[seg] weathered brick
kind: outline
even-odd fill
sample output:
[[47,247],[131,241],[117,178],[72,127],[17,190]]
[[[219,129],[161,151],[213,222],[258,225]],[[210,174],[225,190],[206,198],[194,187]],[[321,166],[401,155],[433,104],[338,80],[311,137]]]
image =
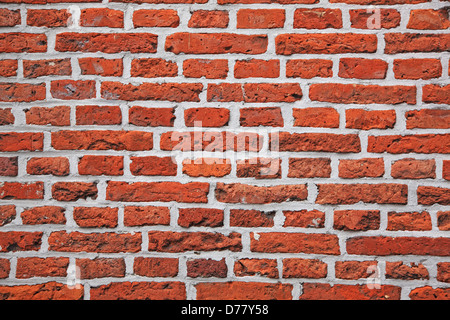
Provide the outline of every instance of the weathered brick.
[[161,231],[150,231],[148,235],[149,241],[149,251],[170,252],[204,251],[218,251],[229,250],[233,252],[242,251],[241,236],[239,233],[233,232],[227,235],[221,233],[205,232],[183,232]]
[[292,300],[292,284],[273,283],[251,282],[209,282],[207,283],[199,283],[196,285],[197,297],[198,300],[268,300],[274,299],[281,300]]
[[268,232],[258,233],[258,238],[253,231],[250,235],[250,248],[252,252],[256,252],[273,253],[277,252],[292,253],[311,253],[318,254],[339,255],[340,251],[337,235],[312,233],[313,234],[297,233]]

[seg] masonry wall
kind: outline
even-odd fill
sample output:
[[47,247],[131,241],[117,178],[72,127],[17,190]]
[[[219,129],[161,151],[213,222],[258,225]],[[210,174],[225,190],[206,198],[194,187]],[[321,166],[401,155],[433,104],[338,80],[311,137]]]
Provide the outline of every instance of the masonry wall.
[[450,39],[447,1],[403,0],[108,0],[0,0],[0,299],[450,299],[450,157],[450,102],[449,61]]

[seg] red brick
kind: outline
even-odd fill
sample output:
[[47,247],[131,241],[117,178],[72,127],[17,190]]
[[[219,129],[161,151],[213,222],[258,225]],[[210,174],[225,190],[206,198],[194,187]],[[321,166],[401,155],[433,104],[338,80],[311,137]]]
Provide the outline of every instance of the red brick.
[[101,97],[107,100],[123,100],[127,101],[144,100],[163,100],[175,102],[200,102],[199,95],[203,89],[203,85],[198,83],[143,83],[138,85],[128,84],[117,82],[103,81],[101,87]]
[[62,131],[52,132],[52,145],[55,150],[125,150],[134,151],[151,150],[153,147],[153,135],[151,132],[131,131],[94,130],[86,131],[68,131]]
[[111,283],[91,288],[90,292],[92,300],[186,300],[186,291],[185,284],[181,282],[113,282]]
[[142,241],[140,233],[132,233],[134,234],[122,233],[118,234],[113,232],[99,233],[89,233],[58,231],[56,231],[51,233],[48,239],[49,249],[51,251],[66,252],[84,252],[107,253],[134,252],[139,252],[141,249],[141,245]]
[[110,277],[117,277],[121,278],[125,277],[126,268],[124,260],[120,258],[99,258],[89,259],[76,259],[76,265],[80,271],[80,279],[92,279]]
[[228,68],[228,60],[222,59],[211,60],[209,59],[187,59],[183,61],[183,75],[188,78],[200,78],[204,77],[207,79],[226,79],[229,69]]
[[439,262],[441,263],[437,263],[437,280],[443,282],[450,283],[450,263],[446,262]]
[[224,211],[220,209],[204,208],[179,208],[178,225],[185,228],[192,227],[222,227],[224,218]]
[[297,133],[282,132],[270,135],[270,142],[269,142],[271,150],[299,152],[303,151],[326,152],[336,152],[340,153],[357,152],[361,152],[361,147],[359,138],[357,134],[343,134],[321,133]]
[[420,280],[429,279],[429,274],[427,268],[420,263],[419,264],[413,263],[409,263],[409,265],[401,261],[394,262],[386,261],[386,279],[414,280]]
[[182,232],[160,231],[150,231],[148,235],[149,239],[149,251],[168,252],[206,251],[218,251],[229,250],[233,252],[242,251],[241,235],[232,231],[228,236],[220,233],[204,232]]
[[0,207],[0,227],[8,224],[16,218],[16,209],[15,205],[3,205],[1,206]]
[[44,198],[44,186],[43,182],[32,182],[28,183],[12,182],[2,182],[0,185],[0,199],[30,200],[38,200]]
[[290,258],[284,258],[283,261],[283,278],[312,278],[316,279],[321,278],[325,278],[327,275],[327,264],[317,259],[312,259]]
[[[10,77],[17,76],[18,62],[17,60],[10,59],[6,59],[4,60],[0,60],[0,76],[3,77]],[[1,8],[0,10],[0,15],[1,13]]]
[[77,288],[69,288],[66,283],[48,282],[48,283],[29,285],[4,286],[0,286],[0,296],[7,300],[82,300],[84,296],[84,289],[82,285]]
[[300,210],[298,211],[283,211],[283,215],[285,216],[285,220],[283,226],[286,227],[315,228],[323,228],[325,220],[325,213],[321,211],[317,210]]
[[21,22],[20,9],[12,10],[5,8],[1,8],[0,11],[0,27],[12,27],[20,24]]
[[78,173],[81,175],[110,175],[114,176],[123,175],[123,156],[104,156],[86,155],[81,157],[78,163]]
[[372,53],[376,51],[377,47],[377,37],[373,34],[360,34],[346,33],[332,34],[281,34],[275,37],[276,53],[280,55],[303,54],[331,54],[354,53]]
[[285,20],[285,10],[281,9],[240,9],[237,13],[237,29],[262,29],[283,28]]
[[236,60],[234,68],[234,75],[236,79],[249,78],[278,78],[280,75],[280,61],[275,59],[271,60],[251,59],[249,60]]
[[431,0],[330,0],[330,3],[341,3],[352,4],[365,5],[376,4],[385,5],[406,4],[414,4],[428,2]]
[[422,129],[427,128],[446,129],[450,129],[450,110],[442,109],[421,109],[419,110],[413,110],[405,112],[406,124],[406,128],[409,129],[421,128]]
[[81,10],[80,22],[80,26],[87,27],[99,27],[120,28],[124,28],[124,13],[119,10],[114,10],[106,8],[88,8]]
[[351,84],[329,83],[317,83],[311,85],[309,93],[310,99],[314,101],[351,104],[398,104],[403,103],[412,104],[416,103],[416,86],[387,86],[373,85]]
[[126,206],[124,212],[124,226],[136,226],[159,225],[169,225],[170,221],[170,210],[168,207],[146,206],[142,207],[132,206]]
[[16,273],[16,278],[21,279],[25,279],[33,277],[67,277],[67,270],[69,263],[69,258],[60,257],[56,258],[41,258],[33,257],[31,258],[18,258],[17,262]]
[[247,210],[241,209],[230,209],[230,227],[272,227],[274,226],[274,217],[276,212],[274,211]]
[[130,166],[130,170],[133,175],[140,176],[177,176],[177,168],[176,159],[169,157],[145,156],[147,157],[130,157],[131,162]]
[[35,151],[43,151],[43,134],[34,132],[11,132],[7,133],[3,132],[4,133],[0,133],[0,152],[10,152],[22,150]]
[[76,33],[67,32],[63,33],[58,33],[56,36],[55,50],[62,52],[92,52],[115,53],[123,52],[140,53],[155,53],[157,44],[157,35],[149,33]]
[[335,261],[335,277],[341,279],[352,280],[356,280],[364,278],[368,278],[372,276],[377,267],[377,261]]
[[252,103],[273,102],[294,102],[302,99],[302,91],[300,85],[297,83],[247,83],[243,85],[244,91],[244,101]]
[[106,192],[106,199],[111,201],[138,202],[146,202],[155,201],[168,202],[173,201],[191,203],[206,203],[209,190],[209,184],[200,182],[192,182],[184,184],[177,182],[138,182],[132,183],[113,181],[109,181]]
[[446,180],[450,180],[450,160],[443,160],[442,177],[442,178]]
[[219,84],[208,84],[207,91],[207,102],[240,102],[244,100],[242,84],[238,83],[221,83]]
[[277,267],[277,259],[263,259],[246,258],[235,261],[234,266],[234,273],[237,277],[256,276],[261,276],[271,278],[279,278],[279,273]]
[[294,21],[293,26],[294,28],[317,29],[323,29],[330,28],[339,29],[343,26],[341,13],[340,9],[314,8],[303,8],[299,9],[296,9],[294,13]]
[[286,62],[286,77],[293,78],[299,77],[301,78],[310,79],[315,77],[319,77],[324,78],[332,77],[333,73],[332,68],[333,63],[331,60],[321,59],[293,59]]
[[352,231],[357,231],[378,230],[380,227],[380,211],[376,210],[334,210],[334,223],[333,228],[337,230]]
[[40,125],[65,126],[70,126],[70,106],[57,106],[55,107],[32,107],[25,111],[26,122],[27,124]]
[[33,78],[45,76],[52,76],[50,75],[59,76],[68,75],[69,77],[72,73],[71,62],[69,58],[64,59],[60,59],[40,60],[23,60],[23,71],[24,77],[29,78]]
[[183,165],[182,172],[187,175],[191,177],[222,177],[231,174],[231,165],[229,159],[213,158],[199,158],[197,159],[184,159],[182,165]]
[[76,201],[80,199],[88,199],[86,198],[96,199],[98,194],[97,183],[81,182],[55,182],[52,187],[52,196],[54,200],[61,201]]
[[414,79],[412,80],[422,79],[426,80],[435,78],[439,78],[442,74],[442,68],[440,60],[436,59],[395,59],[393,69],[395,78],[398,79]]
[[54,224],[65,224],[66,220],[64,212],[65,212],[65,208],[61,207],[53,206],[40,206],[42,207],[37,207],[26,209],[21,213],[22,223],[26,225]]
[[177,54],[183,53],[188,54],[220,54],[231,53],[254,54],[260,54],[266,52],[268,43],[267,35],[249,35],[226,33],[190,33],[182,32],[169,35],[166,39],[165,50]]
[[331,173],[331,160],[328,158],[289,158],[289,168],[288,177],[291,178],[329,178]]
[[27,173],[33,175],[46,175],[65,176],[69,175],[70,171],[69,164],[69,160],[64,157],[42,157],[38,158],[31,158],[27,163]]
[[[225,108],[214,108],[205,107],[201,108],[189,108],[184,111],[184,115],[185,123],[187,127],[194,127],[198,126],[205,127],[220,127],[228,125],[229,120],[230,116],[230,110]],[[196,124],[196,122],[200,122],[200,125]]]
[[228,12],[219,10],[195,10],[192,14],[190,19],[188,23],[188,28],[224,28],[228,27],[229,19]]
[[281,159],[269,158],[249,158],[251,159],[239,160],[236,163],[236,176],[240,178],[245,178],[268,179],[277,179],[281,178]]
[[4,109],[0,109],[0,125],[7,125],[14,124],[15,120],[15,118],[11,111],[11,108],[6,108]]
[[160,4],[172,4],[176,3],[183,4],[203,4],[207,2],[207,0],[113,0],[110,2],[116,2],[135,3],[139,4],[143,3]]
[[134,77],[154,78],[163,77],[176,77],[178,74],[178,68],[176,63],[171,61],[166,60],[159,58],[143,58],[139,59],[133,59],[131,65],[131,76]]
[[343,178],[347,178],[354,179],[352,178],[375,177],[381,177],[385,174],[384,167],[384,163],[383,158],[365,158],[361,159],[341,159],[339,162],[339,177]]
[[400,300],[401,287],[389,285],[381,285],[379,289],[375,290],[371,289],[366,285],[354,285],[336,284],[332,286],[330,284],[314,283],[305,283],[302,285],[303,291],[300,296],[300,300]]
[[410,158],[404,158],[396,161],[392,163],[391,170],[391,177],[398,179],[417,179],[436,178],[436,165],[434,159],[426,160],[418,160]]
[[362,236],[348,239],[346,243],[347,253],[349,254],[386,256],[391,255],[421,255],[444,256],[448,256],[450,253],[450,239],[442,237],[438,238],[422,237],[394,237],[378,236],[366,237]]
[[47,52],[47,38],[45,34],[17,33],[0,33],[0,51],[3,53],[13,53],[28,52],[32,53],[37,52]]
[[322,107],[318,108],[314,107],[315,108],[306,108],[302,109],[298,108],[293,108],[294,126],[305,127],[314,127],[335,128],[339,128],[339,113],[333,108],[326,107]]
[[307,199],[307,190],[306,185],[302,184],[296,185],[259,186],[258,186],[235,183],[228,184],[222,183],[216,183],[215,195],[218,202],[233,203],[262,204],[279,203],[289,201],[301,201]]
[[416,288],[412,290],[411,291],[409,295],[410,299],[413,300],[449,300],[450,298],[450,289],[448,288],[433,288],[430,286],[426,286],[424,287]]
[[71,18],[71,14],[67,10],[61,9],[63,10],[51,9],[27,9],[27,25],[37,27],[67,27],[69,19]]
[[117,227],[118,223],[118,208],[102,207],[75,207],[73,213],[73,217],[77,225],[83,228],[113,228]]
[[385,79],[388,67],[388,63],[386,61],[379,59],[350,58],[341,58],[339,62],[339,77],[344,78],[369,79]]
[[116,59],[94,58],[87,57],[85,58],[79,58],[78,60],[82,76],[83,75],[98,75],[106,77],[111,76],[115,76],[119,77],[123,75],[123,63],[122,59]]
[[272,126],[270,127],[282,127],[284,124],[281,108],[277,107],[254,107],[250,108],[242,108],[239,110],[240,114],[240,125],[243,127]]
[[0,176],[17,176],[18,174],[18,157],[0,157]]
[[316,204],[354,204],[359,202],[385,204],[407,204],[407,196],[408,190],[407,185],[399,184],[394,184],[382,183],[380,184],[318,184],[317,186],[319,190],[316,200]]
[[133,23],[135,28],[144,27],[178,27],[180,20],[176,10],[163,9],[159,10],[152,10],[140,9],[142,10],[137,10],[133,12]]
[[417,189],[417,194],[418,204],[428,205],[439,204],[446,205],[450,205],[450,188],[431,187],[423,186],[419,186]]
[[106,106],[86,105],[81,106],[76,106],[76,125],[117,125],[122,123],[122,118],[121,111],[119,106]]
[[388,29],[397,27],[400,25],[401,17],[400,13],[397,10],[393,9],[376,8],[377,11],[368,9],[355,9],[349,10],[351,26],[352,28],[361,29]]
[[129,123],[136,126],[152,126],[150,127],[164,126],[173,127],[175,118],[173,108],[149,108],[137,106],[134,106],[129,109]]
[[137,275],[147,277],[176,277],[178,274],[178,258],[158,258],[154,257],[150,258],[138,257],[134,259],[133,271]]
[[193,278],[208,278],[213,277],[222,278],[226,278],[228,269],[224,257],[220,260],[206,259],[201,259],[189,260],[186,262],[187,268],[187,276]]
[[437,223],[439,230],[448,231],[450,231],[450,211],[440,211],[438,212],[437,213]]
[[446,85],[442,86],[440,85],[431,84],[427,85],[424,85],[422,88],[423,92],[422,101],[426,103],[446,104],[450,104],[450,85]]
[[448,146],[450,142],[450,135],[446,134],[419,134],[415,135],[403,135],[405,136],[397,135],[373,136],[368,136],[368,143],[367,152],[380,153],[386,152],[394,154],[409,153],[422,153],[426,154],[435,153],[448,153]]
[[0,252],[6,252],[29,251],[38,251],[41,247],[43,232],[29,232],[11,231],[8,232],[0,232]]
[[310,4],[317,3],[320,1],[318,0],[218,0],[218,4],[222,5],[231,4],[241,3],[242,4],[254,4],[261,3],[270,4],[274,3],[285,4]]
[[250,248],[252,252],[277,253],[275,252],[286,253],[308,253],[334,255],[339,255],[340,251],[337,235],[312,233],[313,234],[297,233],[288,233],[276,232],[258,233],[258,238],[253,231],[250,235]]
[[10,260],[6,259],[0,259],[0,279],[5,279],[9,277],[10,272],[11,268],[10,267]]
[[388,33],[384,35],[385,41],[385,49],[384,53],[388,54],[392,54],[414,52],[442,52],[447,51],[450,47],[450,34],[433,34],[429,33],[425,34],[413,33]]
[[447,8],[436,9],[438,10],[428,9],[419,9],[411,10],[410,16],[408,21],[407,28],[411,29],[428,30],[434,30],[447,29],[450,27],[450,23]]
[[199,283],[195,285],[197,293],[197,300],[270,300],[274,299],[281,300],[292,300],[292,284],[273,283],[251,282],[209,282],[207,283]]
[[46,96],[46,87],[45,83],[34,84],[22,83],[10,83],[2,82],[0,85],[0,102],[30,102],[42,100],[45,100]]
[[228,131],[218,132],[214,132],[210,131],[206,132],[195,131],[187,132],[176,132],[170,131],[161,134],[160,145],[161,150],[165,150],[198,151],[202,150],[211,152],[218,151],[224,151],[228,150],[241,151],[256,152],[261,150],[264,137],[254,132],[242,132],[236,133]]
[[71,2],[78,3],[86,3],[101,2],[101,0],[4,0],[5,3],[22,3],[39,4],[43,4],[62,3],[73,3]]
[[56,99],[69,100],[78,100],[91,99],[96,97],[96,85],[95,81],[91,80],[82,81],[68,80],[58,80],[51,82],[51,93],[52,97]]

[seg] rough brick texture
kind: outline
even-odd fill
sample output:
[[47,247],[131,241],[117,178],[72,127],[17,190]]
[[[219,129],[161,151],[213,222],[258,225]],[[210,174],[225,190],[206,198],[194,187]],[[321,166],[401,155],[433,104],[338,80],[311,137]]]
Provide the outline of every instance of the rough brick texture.
[[[186,299],[190,300],[265,299],[450,300],[450,24],[448,0],[0,0],[0,275],[0,299]],[[67,285],[76,279],[77,287]]]

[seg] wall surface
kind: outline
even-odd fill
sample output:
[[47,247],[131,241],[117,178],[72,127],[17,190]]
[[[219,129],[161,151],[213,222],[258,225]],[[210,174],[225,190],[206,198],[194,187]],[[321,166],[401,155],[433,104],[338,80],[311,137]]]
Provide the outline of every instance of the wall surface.
[[450,39],[447,1],[425,0],[114,0],[0,0],[0,299],[450,299],[450,108],[449,55]]

